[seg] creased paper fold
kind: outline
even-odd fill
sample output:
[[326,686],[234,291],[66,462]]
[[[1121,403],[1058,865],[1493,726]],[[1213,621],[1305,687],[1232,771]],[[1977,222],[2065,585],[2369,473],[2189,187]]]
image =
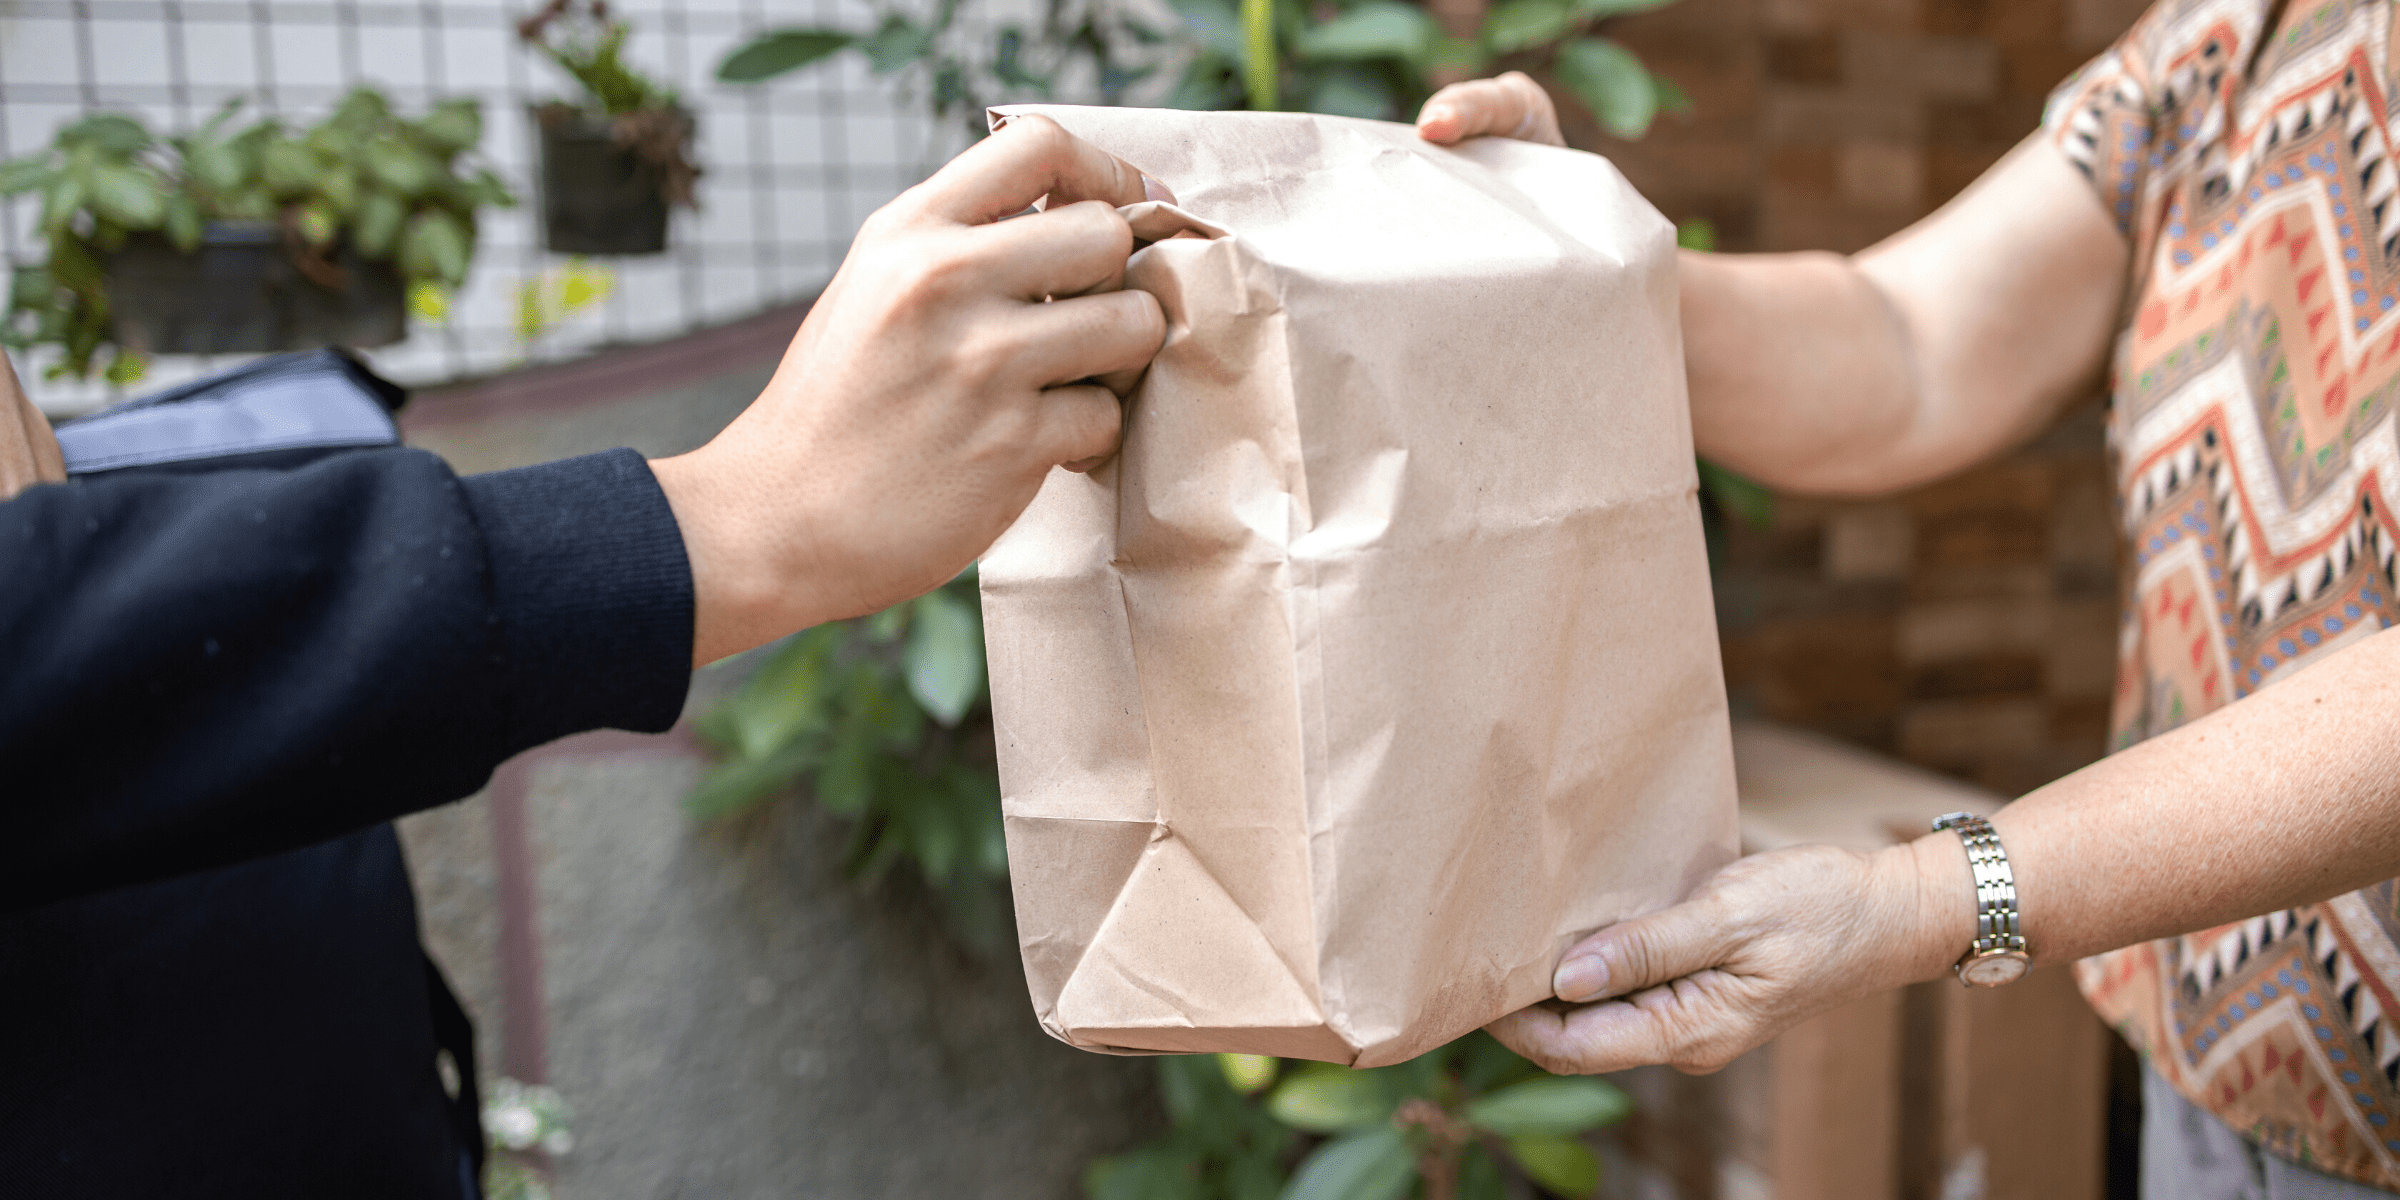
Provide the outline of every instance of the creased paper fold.
[[1672,230],[1601,157],[1508,141],[1433,148],[1404,126],[1301,114],[1217,114],[1030,106],[996,113],[1039,112],[1170,184],[1181,200],[1126,209],[1141,239],[1127,281],[1158,296],[1171,333],[1127,410],[1122,452],[1089,476],[1058,472],[981,568],[1011,872],[1029,987],[1042,1025],[1065,1042],[1102,1051],[1259,1053],[1376,1065],[1409,1058],[1548,994],[1558,953],[1592,928],[1670,903],[1734,853],[1732,769],[1682,375]]

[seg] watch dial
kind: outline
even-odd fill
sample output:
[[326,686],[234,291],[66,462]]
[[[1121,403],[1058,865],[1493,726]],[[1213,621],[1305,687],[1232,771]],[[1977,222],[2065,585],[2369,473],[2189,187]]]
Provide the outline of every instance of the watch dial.
[[2029,963],[2021,956],[2010,952],[1975,958],[1961,966],[1960,975],[1962,981],[1972,986],[1985,987],[1997,987],[2014,981],[2023,976],[2029,968]]

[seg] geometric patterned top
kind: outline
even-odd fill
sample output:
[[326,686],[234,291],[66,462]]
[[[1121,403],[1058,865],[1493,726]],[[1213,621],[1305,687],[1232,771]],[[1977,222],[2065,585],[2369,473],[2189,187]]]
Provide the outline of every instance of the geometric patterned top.
[[[2112,721],[2112,749],[2132,745],[2290,676],[2394,622],[2400,467],[2394,413],[2400,374],[2400,173],[2390,150],[2400,111],[2388,0],[2163,0],[2111,49],[2052,94],[2045,133],[2087,177],[2133,247],[2131,284],[2111,367],[2109,433],[2130,557]],[[2076,965],[2083,992],[2168,1082],[2272,1154],[2400,1193],[2400,886],[2388,882],[2331,900],[2098,956]]]

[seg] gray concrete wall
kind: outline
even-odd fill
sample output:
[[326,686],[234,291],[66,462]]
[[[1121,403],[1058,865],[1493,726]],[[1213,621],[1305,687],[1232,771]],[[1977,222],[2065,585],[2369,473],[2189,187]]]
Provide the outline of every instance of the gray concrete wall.
[[[576,1109],[576,1149],[557,1163],[561,1200],[667,1198],[1075,1197],[1085,1162],[1143,1137],[1159,1124],[1148,1062],[1092,1056],[1052,1041],[1037,1028],[1015,957],[982,962],[949,942],[930,903],[901,884],[870,893],[839,874],[845,827],[798,799],[720,824],[699,827],[681,813],[681,797],[703,764],[688,742],[670,736],[645,742],[563,743],[535,752],[525,774],[525,808],[536,875],[550,1081]],[[445,419],[411,436],[464,471],[489,470],[627,444],[655,456],[697,446],[740,410],[766,379],[769,363],[754,360],[644,395],[596,398],[569,409],[476,412],[472,397],[438,398]],[[487,1073],[503,1059],[498,880],[488,795],[402,822],[429,943],[478,1021]],[[695,704],[733,684],[744,666],[738,661],[704,671],[695,680]]]

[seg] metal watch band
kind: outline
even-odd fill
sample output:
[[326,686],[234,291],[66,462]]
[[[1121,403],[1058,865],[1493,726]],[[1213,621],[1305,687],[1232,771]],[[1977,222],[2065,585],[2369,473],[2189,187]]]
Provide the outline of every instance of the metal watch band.
[[2020,929],[2016,889],[2007,855],[1989,821],[1978,815],[1962,812],[1943,815],[1933,822],[1934,831],[1951,830],[1959,833],[1972,869],[1977,899],[1977,936],[1969,953],[1970,957],[1997,951],[2026,952],[2026,943]]

